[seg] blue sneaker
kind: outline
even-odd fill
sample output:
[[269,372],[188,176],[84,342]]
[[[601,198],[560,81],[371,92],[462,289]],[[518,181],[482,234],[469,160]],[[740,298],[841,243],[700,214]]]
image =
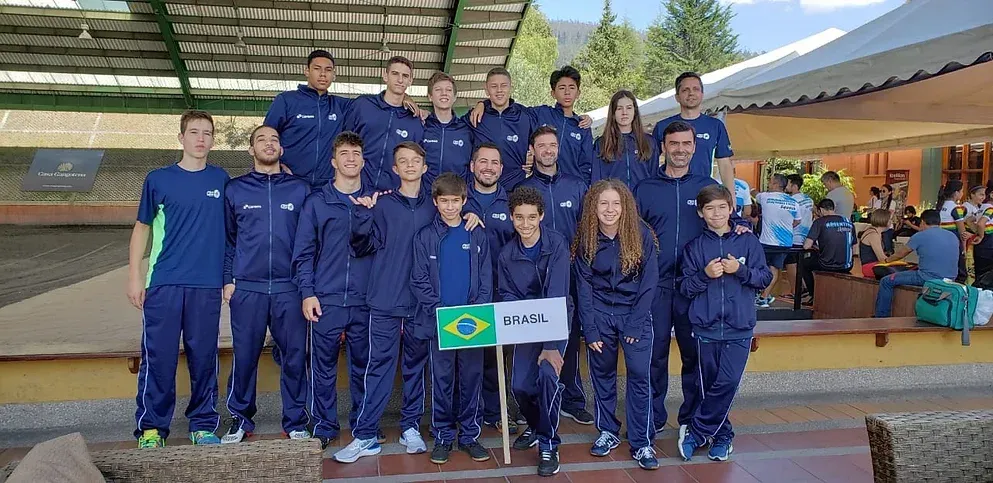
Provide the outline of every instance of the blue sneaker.
[[617,437],[610,433],[603,430],[591,448],[590,452],[593,456],[602,457],[609,455],[609,453],[620,445],[620,441]]
[[634,453],[633,458],[637,461],[640,468],[647,470],[655,470],[659,468],[659,464],[654,450],[650,445],[639,449]]
[[217,445],[221,444],[221,439],[216,436],[212,431],[195,431],[190,433],[190,438],[193,444],[197,446]]
[[727,461],[733,451],[732,438],[722,437],[720,438],[715,438],[710,447],[708,454],[708,459],[715,461]]
[[334,454],[333,459],[342,463],[353,463],[362,457],[375,455],[381,453],[381,447],[376,438],[372,438],[363,440],[356,438],[351,443]]
[[689,429],[687,425],[681,425],[679,430],[678,447],[679,452],[685,461],[690,461],[691,458],[695,450],[703,446],[703,442],[697,440]]

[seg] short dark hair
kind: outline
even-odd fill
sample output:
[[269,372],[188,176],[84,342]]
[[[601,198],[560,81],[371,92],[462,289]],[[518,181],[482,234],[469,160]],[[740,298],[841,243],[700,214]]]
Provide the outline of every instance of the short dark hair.
[[256,135],[261,129],[266,128],[272,129],[276,132],[278,137],[279,133],[277,129],[267,125],[263,124],[255,127],[251,132],[249,138],[249,145],[252,145],[254,143],[254,139]]
[[804,180],[802,176],[798,174],[791,174],[786,176],[787,182],[794,184],[798,188],[802,188],[803,184],[804,184]]
[[820,179],[823,181],[830,181],[836,183],[840,183],[840,177],[837,172],[833,171],[827,171],[822,174]]
[[180,122],[181,133],[185,133],[187,126],[190,121],[201,119],[210,122],[212,130],[214,126],[214,122],[212,116],[207,111],[199,110],[187,110],[182,114]]
[[357,147],[361,149],[365,146],[362,139],[357,133],[350,131],[343,131],[335,137],[333,145],[332,156],[336,153],[339,147],[347,145]]
[[734,205],[733,197],[728,189],[719,184],[711,184],[701,189],[696,198],[696,205],[699,211],[707,204],[714,201],[718,201],[722,200],[727,202],[729,207]]
[[788,180],[786,176],[780,173],[776,173],[771,176],[771,181],[777,184],[783,188],[785,188]]
[[835,202],[829,198],[825,198],[818,202],[817,207],[822,210],[833,211],[836,209]]
[[452,76],[446,73],[441,71],[437,71],[429,78],[428,83],[427,89],[429,94],[435,85],[440,82],[447,81],[451,83],[453,87],[453,91],[457,94],[457,86],[456,82]]
[[509,79],[512,79],[510,72],[506,68],[497,66],[493,68],[488,71],[486,77],[487,82],[491,77],[499,75],[505,76]]
[[533,146],[536,138],[542,135],[551,134],[557,138],[557,131],[554,127],[547,125],[543,125],[538,128],[531,134],[529,142],[530,145]]
[[479,151],[484,148],[496,150],[500,156],[502,163],[502,154],[500,150],[499,146],[494,143],[490,142],[484,142],[476,146],[472,152],[471,161],[476,161]]
[[677,77],[675,81],[675,90],[678,92],[683,81],[690,78],[695,79],[699,81],[701,86],[702,91],[703,83],[700,75],[691,71],[687,71],[689,72],[684,72]]
[[662,141],[664,144],[668,136],[668,135],[680,132],[691,132],[695,143],[696,133],[694,126],[684,121],[677,120],[670,123],[663,131]]
[[307,59],[307,64],[308,68],[314,59],[321,58],[325,58],[331,61],[332,65],[335,66],[335,60],[332,54],[326,50],[321,49],[317,49],[310,53]]
[[544,201],[543,197],[539,191],[533,187],[521,186],[513,190],[509,196],[509,210],[512,215],[516,208],[522,205],[532,205],[536,207],[539,215],[543,215],[545,210]]
[[414,152],[423,158],[426,156],[426,152],[418,143],[411,141],[405,141],[398,144],[394,147],[393,152],[394,162],[396,162],[398,152],[402,149],[408,149]]
[[412,62],[407,57],[396,55],[387,60],[385,67],[387,70],[391,66],[398,63],[406,66],[410,69],[412,77],[414,70],[414,66]]
[[904,214],[908,213],[914,216],[916,216],[916,208],[912,205],[906,205],[904,209]]
[[921,221],[926,224],[930,226],[936,226],[940,225],[940,215],[938,211],[933,209],[923,210],[920,215]]
[[433,182],[431,192],[433,200],[443,196],[461,196],[463,199],[467,197],[467,186],[465,180],[456,174],[451,172],[447,172],[438,176]]
[[557,83],[563,78],[567,77],[573,79],[579,88],[581,84],[581,75],[579,71],[570,65],[565,65],[560,69],[552,72],[550,79],[550,86],[553,91],[556,87]]

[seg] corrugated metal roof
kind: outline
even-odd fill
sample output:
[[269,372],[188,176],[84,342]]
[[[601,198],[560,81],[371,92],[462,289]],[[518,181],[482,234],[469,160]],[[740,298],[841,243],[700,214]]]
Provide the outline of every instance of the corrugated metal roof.
[[[304,60],[313,51],[313,47],[267,45],[249,44],[244,48],[238,47],[231,43],[217,43],[179,42],[181,52],[203,54],[243,55],[283,57],[296,57]],[[346,49],[329,46],[327,50],[337,59],[373,59],[381,56],[381,51],[369,49]],[[443,62],[445,53],[440,52],[409,51],[393,50],[392,55],[402,55],[414,62]]]
[[462,58],[454,59],[453,62],[455,64],[504,64],[506,60],[506,56],[490,56],[486,57]]
[[[281,21],[309,22],[317,24],[322,23],[329,23],[375,25],[384,25],[384,15],[379,13],[362,13],[307,10],[298,10],[267,8],[236,8],[223,6],[203,5],[167,4],[166,8],[170,15],[183,16],[203,17],[208,24],[210,18],[231,19],[247,19]],[[385,17],[387,26],[423,27],[446,27],[449,21],[449,17],[443,17],[420,15],[406,15],[395,13],[388,13]]]
[[519,3],[497,4],[494,5],[478,6],[465,7],[466,10],[499,12],[512,12],[519,13],[523,12],[528,4],[524,2]]
[[76,37],[60,37],[41,35],[35,35],[0,33],[0,44],[7,45],[17,45],[70,48],[115,50],[126,51],[156,51],[167,52],[167,48],[164,42],[126,39],[99,38],[87,40]]
[[[379,42],[385,37],[381,32],[357,32],[330,30],[297,29],[254,27],[241,27],[241,32],[244,37],[271,39],[275,41],[286,38],[312,40],[337,41]],[[205,25],[195,24],[174,24],[174,29],[177,34],[184,35],[218,36],[237,37],[239,28],[235,26]],[[387,42],[406,44],[427,44],[442,45],[447,39],[444,35],[421,34],[404,34],[388,32],[385,36]]]
[[492,39],[488,40],[466,41],[460,41],[456,44],[460,46],[482,47],[505,48],[509,49],[512,45],[513,39]]
[[479,29],[488,30],[517,30],[519,21],[504,21],[502,22],[482,23],[461,25],[461,28]]
[[61,85],[123,86],[133,87],[179,88],[180,84],[177,78],[172,77],[128,76],[52,73],[5,71],[0,71],[0,83],[34,83],[42,87],[46,84]]

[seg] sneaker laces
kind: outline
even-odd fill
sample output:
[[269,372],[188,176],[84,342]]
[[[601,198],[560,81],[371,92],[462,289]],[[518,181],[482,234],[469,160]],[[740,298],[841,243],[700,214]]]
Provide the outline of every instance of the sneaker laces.
[[542,450],[539,452],[540,458],[543,461],[549,461],[552,459],[553,453],[551,450]]
[[635,454],[635,459],[642,459],[648,457],[656,458],[656,454],[654,450],[651,446],[641,447]]
[[597,439],[594,444],[597,446],[607,446],[611,444],[614,440],[614,436],[608,432],[602,431]]
[[[356,438],[343,449],[347,450],[352,451],[360,449],[365,445],[367,440],[364,440]],[[375,441],[375,439],[372,440]]]

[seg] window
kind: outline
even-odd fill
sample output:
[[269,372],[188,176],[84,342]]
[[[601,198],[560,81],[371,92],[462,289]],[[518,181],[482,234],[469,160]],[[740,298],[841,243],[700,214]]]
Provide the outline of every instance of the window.
[[974,186],[984,185],[991,173],[990,162],[991,143],[976,143],[971,145],[948,146],[943,149],[943,183],[952,180],[959,180],[963,182],[966,190]]
[[865,155],[865,171],[866,176],[885,176],[888,166],[888,152],[884,152],[880,153],[878,152]]

